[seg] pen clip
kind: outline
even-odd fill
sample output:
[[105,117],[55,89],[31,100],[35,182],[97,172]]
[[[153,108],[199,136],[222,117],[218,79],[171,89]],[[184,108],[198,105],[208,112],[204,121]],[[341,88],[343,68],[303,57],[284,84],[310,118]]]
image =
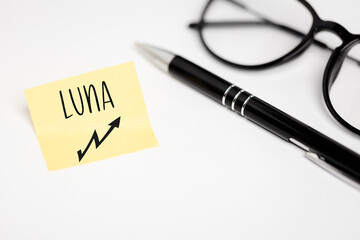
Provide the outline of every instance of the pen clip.
[[315,153],[310,151],[306,151],[305,153],[305,157],[312,161],[314,163],[321,167],[333,175],[342,180],[351,186],[357,189],[358,190],[360,190],[360,183],[355,180],[351,177],[342,171],[336,168],[329,164],[325,161],[319,157],[319,155]]

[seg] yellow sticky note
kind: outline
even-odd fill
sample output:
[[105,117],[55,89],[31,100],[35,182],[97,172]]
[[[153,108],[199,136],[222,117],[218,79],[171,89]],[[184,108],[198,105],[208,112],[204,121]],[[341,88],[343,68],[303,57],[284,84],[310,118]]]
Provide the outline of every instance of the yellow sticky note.
[[133,152],[146,148],[159,146],[150,124],[133,61],[57,81],[40,86],[25,90],[25,94],[38,140],[47,165],[50,170],[74,166],[116,156],[122,154]]

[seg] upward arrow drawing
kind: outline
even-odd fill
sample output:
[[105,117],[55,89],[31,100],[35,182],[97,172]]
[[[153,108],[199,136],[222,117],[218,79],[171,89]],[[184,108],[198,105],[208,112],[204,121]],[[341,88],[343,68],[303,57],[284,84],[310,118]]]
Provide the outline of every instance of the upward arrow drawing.
[[88,144],[82,153],[81,149],[77,151],[79,162],[80,162],[88,150],[92,142],[93,142],[94,140],[96,149],[98,148],[109,135],[113,130],[115,128],[119,128],[120,122],[120,118],[122,117],[119,117],[107,125],[111,126],[110,127],[108,131],[106,133],[100,141],[97,133],[95,129],[94,132]]

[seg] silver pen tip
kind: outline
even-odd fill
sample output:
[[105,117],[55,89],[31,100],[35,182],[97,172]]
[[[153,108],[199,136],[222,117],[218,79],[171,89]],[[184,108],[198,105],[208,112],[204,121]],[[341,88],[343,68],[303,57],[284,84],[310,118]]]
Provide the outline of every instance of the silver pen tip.
[[135,44],[141,51],[144,55],[146,57],[154,64],[161,69],[166,72],[168,72],[168,69],[171,62],[176,55],[172,53],[162,49],[146,44],[138,42],[135,42]]

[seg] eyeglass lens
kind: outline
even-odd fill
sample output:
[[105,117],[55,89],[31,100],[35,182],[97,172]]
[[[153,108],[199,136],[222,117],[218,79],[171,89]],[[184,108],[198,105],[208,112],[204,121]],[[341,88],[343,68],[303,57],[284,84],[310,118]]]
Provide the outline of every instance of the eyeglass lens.
[[351,58],[345,56],[343,62],[335,80],[330,90],[329,95],[334,108],[339,115],[347,122],[355,128],[360,129],[360,66],[357,62],[352,60],[352,58],[360,59],[360,43],[352,47],[347,56],[350,56]]
[[[281,0],[274,0],[270,1],[260,0],[245,0],[237,1],[215,0],[211,3],[204,16],[205,23],[202,29],[202,36],[207,46],[217,55],[225,60],[239,64],[248,65],[257,65],[270,62],[280,58],[288,53],[296,47],[310,30],[312,25],[313,20],[311,15],[308,10],[297,1]],[[298,33],[290,32],[281,26],[289,27],[300,32]]]

